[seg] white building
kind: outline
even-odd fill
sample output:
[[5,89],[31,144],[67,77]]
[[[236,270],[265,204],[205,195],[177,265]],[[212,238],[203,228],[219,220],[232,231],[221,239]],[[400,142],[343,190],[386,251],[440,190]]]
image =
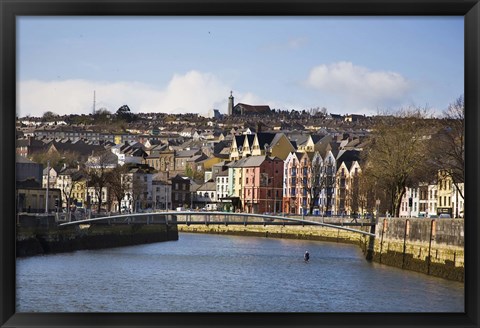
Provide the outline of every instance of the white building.
[[420,200],[420,194],[418,186],[414,188],[406,187],[406,190],[402,198],[399,213],[399,217],[419,217],[420,212],[419,208]]
[[154,175],[152,182],[152,187],[153,209],[156,210],[166,210],[171,209],[171,192],[172,188],[171,184],[165,181],[157,180]]
[[458,218],[464,218],[464,198],[461,196],[464,195],[464,183],[459,183],[457,187],[461,190],[459,191],[455,186],[453,189],[452,198],[452,202],[453,212],[452,210],[453,217]]
[[[440,214],[438,208],[438,201],[440,197],[437,191],[439,186],[436,184],[430,184],[414,188],[406,188],[406,191],[402,198],[399,216],[402,217],[435,217]],[[459,184],[460,192],[456,187],[452,187],[451,191],[448,194],[442,193],[442,199],[447,199],[451,200],[450,204],[452,211],[452,217],[457,218],[463,218],[464,214],[464,198],[462,197],[464,190],[464,183]]]
[[438,186],[435,184],[430,184],[432,185],[428,185],[428,216],[435,215],[437,214],[437,192]]
[[222,202],[222,198],[227,198],[229,195],[229,174],[228,170],[227,170],[220,172],[216,177],[216,194],[217,202]]
[[133,168],[127,173],[122,175],[122,184],[125,184],[126,188],[125,195],[121,203],[121,211],[138,212],[152,208],[154,204],[153,191],[152,193],[153,182],[153,174],[143,170],[140,168]]

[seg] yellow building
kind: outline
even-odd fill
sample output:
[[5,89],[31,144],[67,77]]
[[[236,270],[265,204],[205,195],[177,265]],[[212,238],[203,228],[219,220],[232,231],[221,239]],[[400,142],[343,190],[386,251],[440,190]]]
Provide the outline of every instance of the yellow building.
[[437,192],[437,214],[448,214],[453,215],[452,196],[455,188],[451,177],[446,171],[438,171]]

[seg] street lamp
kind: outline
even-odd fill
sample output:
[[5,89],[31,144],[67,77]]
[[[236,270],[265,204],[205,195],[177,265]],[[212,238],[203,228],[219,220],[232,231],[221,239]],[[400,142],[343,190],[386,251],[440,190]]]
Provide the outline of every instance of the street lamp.
[[128,193],[126,194],[127,198],[127,204],[128,212],[131,213],[131,200],[130,193]]
[[167,184],[165,181],[164,186],[164,203],[165,211],[167,211],[167,200],[168,202],[167,195]]
[[50,166],[50,162],[48,159],[47,164],[47,179],[46,194],[46,198],[45,213],[48,214],[48,206],[49,188],[49,176]]
[[190,209],[193,210],[193,197],[194,193],[192,190],[190,193],[190,199],[191,197],[190,201],[191,199]]

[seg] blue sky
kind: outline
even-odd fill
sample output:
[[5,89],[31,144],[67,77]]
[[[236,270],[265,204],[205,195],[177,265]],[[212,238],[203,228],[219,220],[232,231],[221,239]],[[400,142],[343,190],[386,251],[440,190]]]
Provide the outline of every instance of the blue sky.
[[95,90],[96,109],[105,108],[113,112],[126,103],[133,112],[196,113],[208,116],[214,108],[226,114],[228,98],[232,90],[235,101],[255,105],[268,105],[272,108],[304,110],[326,107],[329,113],[371,115],[410,106],[426,107],[439,115],[457,98],[464,93],[464,21],[462,16],[443,17],[185,17],[17,17],[17,115],[41,116],[46,110],[59,114],[92,113]]

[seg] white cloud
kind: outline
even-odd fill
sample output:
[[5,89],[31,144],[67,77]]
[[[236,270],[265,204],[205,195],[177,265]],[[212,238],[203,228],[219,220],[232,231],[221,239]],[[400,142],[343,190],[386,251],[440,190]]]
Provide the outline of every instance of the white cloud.
[[214,108],[218,109],[222,112],[226,112],[227,104],[227,99],[229,94],[230,88],[212,74],[208,73],[201,73],[197,71],[191,71],[184,75],[175,74],[164,92],[162,92],[158,100],[159,104],[157,111],[172,113],[184,113],[188,112],[205,114],[210,110]]
[[336,96],[346,106],[361,109],[369,109],[395,105],[404,102],[411,89],[411,83],[399,73],[386,71],[373,71],[367,68],[353,65],[351,62],[339,62],[328,65],[320,65],[313,68],[310,73],[306,81],[306,85],[320,91],[325,95]]
[[178,74],[174,75],[168,84],[162,88],[138,82],[104,82],[81,80],[51,81],[30,80],[20,82],[18,86],[18,94],[17,115],[22,116],[28,115],[35,116],[40,116],[47,111],[51,111],[61,115],[66,114],[87,114],[92,112],[93,106],[93,93],[96,92],[96,108],[106,107],[110,112],[115,112],[120,106],[127,104],[133,112],[196,113],[207,115],[211,109],[216,108],[222,112],[226,112],[230,87],[212,74],[195,71],[191,71],[183,75]]

